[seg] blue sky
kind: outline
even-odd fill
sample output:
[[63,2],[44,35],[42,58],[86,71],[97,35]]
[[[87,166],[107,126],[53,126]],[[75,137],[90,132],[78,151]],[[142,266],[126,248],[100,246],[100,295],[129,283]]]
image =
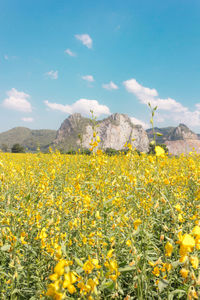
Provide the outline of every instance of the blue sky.
[[147,103],[151,102],[153,106],[158,104],[158,111],[155,117],[155,124],[160,127],[184,123],[195,131],[200,133],[200,0],[194,0],[106,0],[33,0],[0,0],[0,131],[4,131],[17,126],[24,126],[37,129],[42,128],[58,129],[62,121],[71,113],[78,112],[88,116],[91,107],[98,117],[102,118],[116,112],[128,114],[134,122],[142,122],[144,126],[149,127],[150,114]]

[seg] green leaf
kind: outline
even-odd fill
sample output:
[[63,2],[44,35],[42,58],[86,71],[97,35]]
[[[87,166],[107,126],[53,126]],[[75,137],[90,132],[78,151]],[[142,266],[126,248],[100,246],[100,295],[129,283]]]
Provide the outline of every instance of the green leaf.
[[132,266],[132,267],[128,265],[127,266],[123,268],[119,268],[119,272],[121,273],[134,271],[133,270],[135,269],[135,266]]
[[83,267],[83,263],[79,258],[75,258],[76,263],[81,267]]
[[10,250],[11,246],[12,245],[6,244],[1,247],[1,251],[5,251],[3,252]]
[[20,290],[16,288],[12,291],[11,295],[13,295],[19,293],[20,291]]
[[163,136],[163,134],[158,132],[156,132],[156,135],[159,136]]
[[172,265],[173,269],[179,267],[177,266],[181,265],[180,261],[178,260],[179,261],[172,262]]
[[176,295],[177,293],[179,297],[180,295],[179,299],[182,295],[182,294],[186,294],[186,291],[178,289],[177,289],[173,291],[169,294],[168,299],[169,300],[173,300],[175,295],[175,299],[177,299],[177,295]]
[[102,290],[106,289],[110,289],[110,290],[114,289],[114,282],[113,281],[110,281],[106,282],[101,285],[101,289],[104,289]]
[[168,281],[164,280],[165,279],[160,279],[158,285],[159,292],[162,292],[168,285]]

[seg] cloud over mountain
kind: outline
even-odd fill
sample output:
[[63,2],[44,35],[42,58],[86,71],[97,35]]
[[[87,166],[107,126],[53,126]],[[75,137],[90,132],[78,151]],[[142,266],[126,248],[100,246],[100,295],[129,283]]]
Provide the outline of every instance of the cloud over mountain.
[[5,100],[4,98],[2,105],[7,108],[10,109],[19,111],[24,112],[30,112],[32,111],[32,107],[30,102],[26,99],[30,99],[30,95],[20,91],[17,91],[17,89],[13,88],[11,90],[7,92],[7,96],[8,96]]
[[162,122],[165,120],[172,120],[181,123],[185,123],[189,126],[195,127],[196,126],[200,126],[200,105],[196,104],[196,110],[190,112],[189,108],[183,105],[179,102],[171,98],[161,99],[156,89],[152,89],[144,86],[137,82],[133,77],[132,79],[124,81],[123,83],[127,91],[135,95],[141,103],[148,105],[149,102],[153,108],[154,107],[157,106],[159,111],[159,117],[157,121],[162,120]]
[[57,103],[53,103],[46,100],[44,102],[47,107],[53,110],[55,110],[63,112],[68,114],[79,113],[80,113],[86,116],[91,116],[91,109],[94,113],[94,115],[98,117],[102,115],[108,115],[111,113],[110,112],[109,108],[105,105],[101,105],[97,100],[79,99],[71,105],[65,105]]

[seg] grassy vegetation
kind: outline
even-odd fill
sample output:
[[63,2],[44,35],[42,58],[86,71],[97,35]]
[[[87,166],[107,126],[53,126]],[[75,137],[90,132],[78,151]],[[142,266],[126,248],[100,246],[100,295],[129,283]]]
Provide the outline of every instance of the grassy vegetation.
[[[62,155],[57,152],[48,154],[10,154],[0,153],[0,299],[113,299],[196,299],[200,297],[199,291],[200,277],[198,268],[200,252],[200,187],[199,183],[200,171],[200,162],[199,155],[194,155],[168,158],[158,147],[155,155],[138,154],[130,150],[127,155],[108,156],[99,150],[93,155]],[[96,141],[93,141],[92,148],[96,147]]]
[[23,146],[23,147],[29,151],[35,152],[39,146],[42,151],[48,150],[48,148],[52,143],[54,140],[56,136],[56,131],[54,130],[31,130],[27,128],[23,127],[17,127],[15,128],[3,133],[0,133],[0,149],[3,144],[8,145],[8,149],[11,149],[14,144],[18,143]]

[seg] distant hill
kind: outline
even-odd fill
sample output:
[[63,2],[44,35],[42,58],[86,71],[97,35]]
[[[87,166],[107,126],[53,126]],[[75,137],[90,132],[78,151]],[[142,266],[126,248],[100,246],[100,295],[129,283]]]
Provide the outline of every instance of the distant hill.
[[17,127],[2,133],[0,133],[0,148],[1,148],[3,144],[7,145],[9,149],[11,149],[13,145],[13,144],[18,143],[24,146],[27,150],[31,152],[35,152],[38,147],[39,146],[42,151],[43,151],[47,150],[50,145],[52,144],[56,137],[56,130],[32,130],[28,128],[24,127]]
[[[156,134],[156,142],[162,144],[166,144],[167,148],[168,146],[169,153],[176,155],[178,155],[182,153],[188,153],[192,151],[194,151],[198,153],[200,153],[200,135],[196,134],[192,131],[184,124],[180,124],[176,127],[156,128],[155,127],[155,132],[158,132],[162,134],[162,136],[157,136]],[[146,131],[148,135],[149,140],[152,141],[153,139],[153,134],[152,129],[147,129]]]
[[[157,143],[161,144],[165,143],[166,139],[167,141],[169,137],[172,133],[175,128],[176,127],[167,127],[161,128],[155,127],[154,129],[155,133],[157,132],[163,135],[161,136],[157,136],[156,134],[156,139]],[[148,129],[146,130],[149,140],[152,141],[153,139],[153,133],[152,129]]]
[[[17,127],[5,132],[0,133],[0,149],[6,149],[2,145],[7,145],[9,151],[15,143],[19,143],[29,152],[35,152],[39,146],[42,152],[48,151],[49,146],[51,146],[65,152],[80,149],[78,148],[86,149],[90,148],[90,142],[93,136],[93,130],[91,120],[76,113],[67,118],[63,122],[58,130],[34,130],[24,127]],[[112,149],[119,150],[123,149],[124,145],[127,141],[132,144],[133,147],[143,152],[148,152],[149,142],[153,140],[153,133],[151,129],[144,130],[141,125],[134,124],[127,115],[115,113],[104,119],[96,121],[96,131],[100,138],[99,147],[103,149]],[[154,129],[155,133],[160,133],[162,136],[156,135],[156,142],[160,144],[166,144],[171,154],[189,153],[189,152],[194,150],[200,154],[200,134],[197,134],[192,131],[184,124],[180,124],[176,127],[167,127],[161,128],[155,127]]]

